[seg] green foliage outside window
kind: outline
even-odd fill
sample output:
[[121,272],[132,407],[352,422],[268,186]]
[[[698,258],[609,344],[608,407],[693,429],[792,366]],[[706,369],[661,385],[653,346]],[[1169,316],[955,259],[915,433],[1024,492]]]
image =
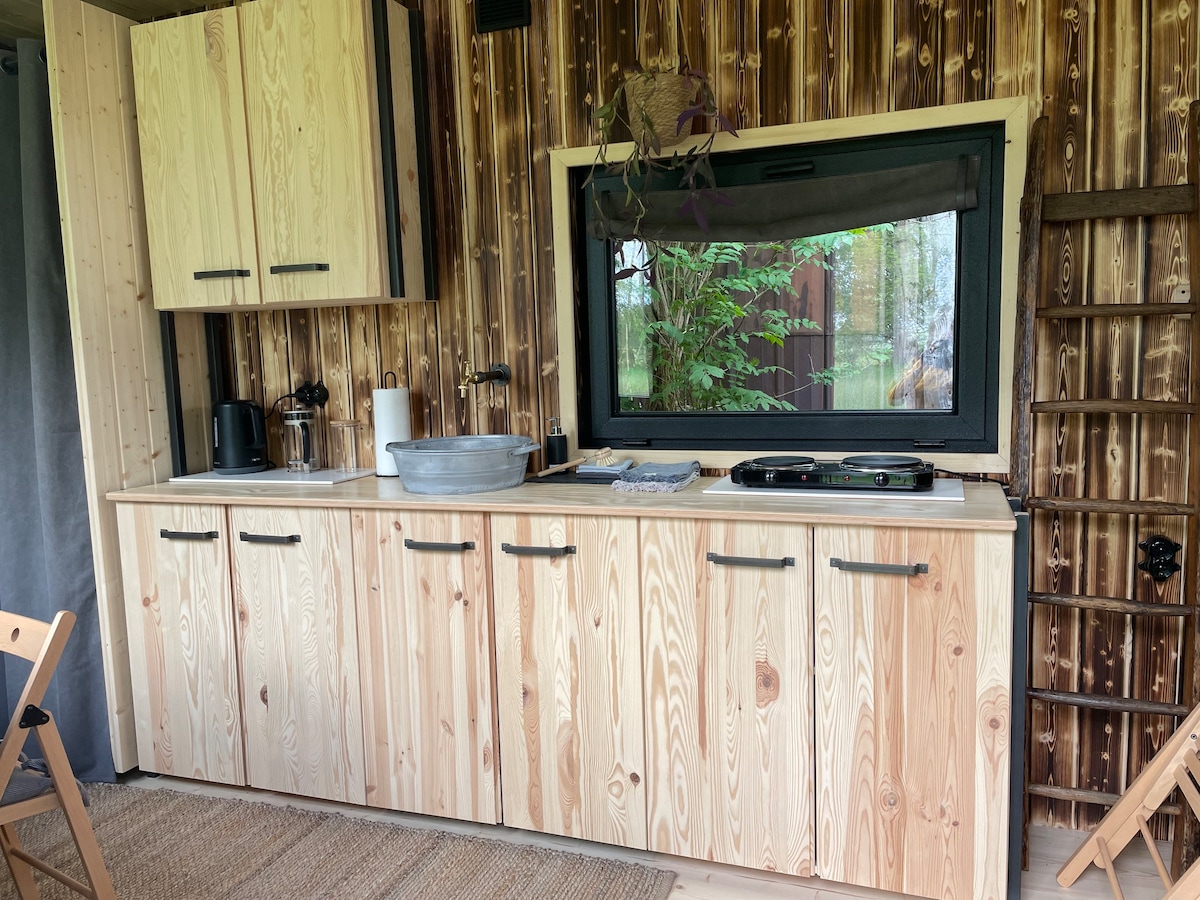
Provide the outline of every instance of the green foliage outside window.
[[[707,410],[742,411],[796,409],[790,401],[749,385],[752,380],[768,373],[796,374],[760,359],[753,350],[763,342],[782,347],[786,338],[805,330],[820,331],[818,323],[778,308],[780,298],[797,295],[793,275],[807,264],[829,269],[828,256],[868,231],[892,228],[885,225],[775,243],[748,245],[740,242],[670,243],[657,246],[647,265],[645,245],[629,241],[617,251],[616,269],[631,273],[617,281],[618,386],[624,410],[681,412]],[[795,390],[832,383],[888,359],[889,351],[882,350],[811,373]]]

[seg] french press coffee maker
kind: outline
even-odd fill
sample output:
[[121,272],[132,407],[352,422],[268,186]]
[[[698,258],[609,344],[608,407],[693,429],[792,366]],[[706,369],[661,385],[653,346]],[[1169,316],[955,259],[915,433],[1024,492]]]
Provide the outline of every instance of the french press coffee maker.
[[288,472],[308,473],[320,469],[319,429],[313,405],[323,406],[328,397],[328,392],[319,380],[315,386],[305,382],[292,396],[308,407],[282,411],[282,421],[284,426],[284,445]]
[[320,469],[318,446],[318,435],[315,412],[310,409],[296,409],[283,411],[282,416],[284,427],[284,442],[288,472],[308,473]]

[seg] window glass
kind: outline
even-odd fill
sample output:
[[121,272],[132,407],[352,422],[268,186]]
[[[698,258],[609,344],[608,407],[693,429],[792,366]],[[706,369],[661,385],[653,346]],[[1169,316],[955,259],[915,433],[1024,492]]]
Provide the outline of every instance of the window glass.
[[627,414],[826,410],[953,409],[954,399],[954,341],[956,309],[957,212],[946,213],[783,242],[668,242],[651,248],[639,240],[615,241],[613,259],[616,377],[620,409]]

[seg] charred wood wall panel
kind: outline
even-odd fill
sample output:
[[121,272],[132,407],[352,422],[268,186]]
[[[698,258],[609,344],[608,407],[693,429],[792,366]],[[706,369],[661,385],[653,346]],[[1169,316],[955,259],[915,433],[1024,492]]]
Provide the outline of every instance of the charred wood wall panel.
[[[368,418],[371,390],[390,369],[414,394],[414,436],[501,431],[540,435],[559,405],[548,151],[596,142],[591,110],[611,96],[626,65],[687,61],[710,72],[722,107],[739,128],[1026,95],[1032,113],[1050,117],[1047,192],[1177,183],[1184,179],[1186,105],[1199,94],[1200,40],[1195,7],[1169,0],[1093,4],[1077,0],[752,0],[735,4],[686,0],[548,0],[534,4],[533,24],[525,30],[476,35],[472,0],[419,0],[425,21],[436,206],[438,303],[233,315],[233,356],[240,395],[270,403],[305,379],[323,378],[332,391],[328,418]],[[1180,417],[1039,416],[1034,435],[1033,490],[1039,495],[1185,500],[1188,450]],[[1038,322],[1037,401],[1091,397],[1186,399],[1189,371],[1187,321],[1163,318]],[[1184,696],[1179,681],[1181,626],[1176,622],[1039,606],[1032,621],[1031,674],[1034,686],[1176,701]],[[1166,301],[1187,277],[1187,236],[1183,219],[1056,226],[1043,235],[1041,305]],[[1186,531],[1179,519],[1039,512],[1033,518],[1032,586],[1035,591],[1096,594],[1166,602],[1182,602],[1180,578],[1158,585],[1134,571],[1137,539],[1159,532],[1185,543]],[[1030,773],[1033,781],[1120,791],[1173,727],[1171,720],[1088,712],[1036,703],[1032,707]],[[466,358],[481,368],[502,360],[514,369],[507,389],[475,388],[461,401],[455,386]],[[1099,819],[1101,808],[1035,798],[1033,820],[1084,827]],[[371,459],[370,429],[361,429],[360,458]],[[272,424],[269,449],[280,455],[280,428]]]

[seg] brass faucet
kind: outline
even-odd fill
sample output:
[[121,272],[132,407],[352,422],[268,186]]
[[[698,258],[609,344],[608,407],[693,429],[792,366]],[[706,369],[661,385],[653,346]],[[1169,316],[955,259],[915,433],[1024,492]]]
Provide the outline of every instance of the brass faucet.
[[500,363],[493,364],[488,371],[474,371],[471,361],[464,361],[462,379],[458,387],[461,398],[465,399],[469,385],[492,382],[499,386],[507,385],[511,379],[511,370],[506,364]]

